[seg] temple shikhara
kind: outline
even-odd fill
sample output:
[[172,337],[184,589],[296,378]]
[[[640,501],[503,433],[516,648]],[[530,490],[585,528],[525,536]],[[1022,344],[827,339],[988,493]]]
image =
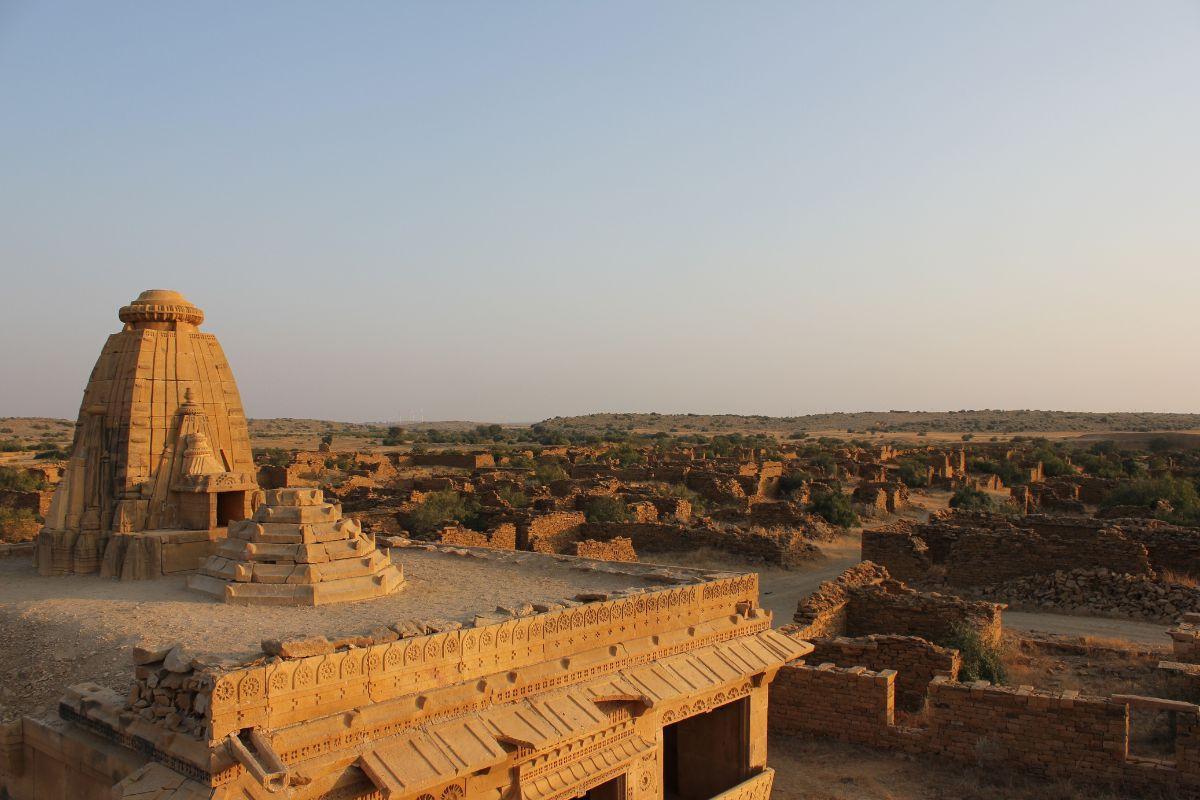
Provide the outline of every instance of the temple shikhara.
[[[173,641],[147,640],[133,648],[127,684],[104,686],[82,673],[63,693],[55,715],[0,725],[0,796],[23,800],[175,800],[276,798],[358,800],[768,800],[774,772],[767,766],[768,686],[780,670],[813,650],[809,643],[773,630],[771,614],[760,606],[757,575],[388,538],[385,548],[314,488],[259,489],[237,386],[216,338],[198,329],[205,315],[175,291],[150,290],[119,311],[125,328],[109,337],[86,387],[68,467],[36,545],[37,568],[47,582],[64,575],[157,580],[170,601],[202,608],[203,624],[168,625]],[[113,638],[133,641],[142,632],[132,619]],[[120,583],[129,593],[145,584]]]
[[108,337],[84,391],[69,462],[38,539],[36,561],[42,575],[94,573],[124,579],[147,578],[195,569],[196,559],[212,553],[230,523],[250,517],[258,491],[246,420],[233,374],[216,336],[199,330],[205,314],[174,290],[147,290],[118,312],[124,329]]

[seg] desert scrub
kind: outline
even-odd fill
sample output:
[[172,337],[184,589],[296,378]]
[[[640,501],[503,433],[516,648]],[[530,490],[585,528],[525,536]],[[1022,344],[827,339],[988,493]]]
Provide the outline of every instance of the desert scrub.
[[624,502],[615,497],[595,497],[587,503],[584,510],[586,518],[589,523],[625,523],[632,521],[632,514]]
[[498,497],[512,507],[517,508],[524,508],[529,506],[531,502],[529,497],[525,493],[510,485],[504,485],[497,490]]
[[41,481],[26,472],[7,467],[0,467],[0,490],[23,492],[39,491],[43,487]]
[[846,528],[858,525],[860,521],[852,506],[851,499],[835,487],[834,489],[814,493],[808,510],[823,518],[831,524]]
[[977,630],[965,624],[960,624],[953,627],[950,636],[938,644],[958,650],[962,659],[959,675],[960,682],[969,682],[979,680],[986,680],[998,685],[1005,683],[1007,675],[1000,648],[984,641]]
[[408,525],[413,533],[427,537],[446,523],[456,522],[473,529],[479,529],[482,522],[480,518],[480,504],[473,498],[466,498],[451,489],[431,493],[422,504],[408,514]]
[[949,506],[954,509],[973,511],[994,511],[998,507],[990,495],[983,491],[970,486],[963,486],[955,492],[949,501]]

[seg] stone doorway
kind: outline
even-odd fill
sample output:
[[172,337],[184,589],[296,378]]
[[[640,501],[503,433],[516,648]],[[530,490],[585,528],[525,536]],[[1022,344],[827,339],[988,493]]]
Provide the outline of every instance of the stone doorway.
[[597,786],[590,789],[581,796],[584,800],[623,800],[625,795],[624,784],[625,776],[621,775],[602,783]]
[[246,500],[246,491],[217,492],[216,501],[216,527],[226,527],[232,522],[246,518],[245,510]]
[[741,783],[747,777],[749,769],[749,699],[744,698],[664,727],[663,732],[663,786],[666,800],[706,800]]

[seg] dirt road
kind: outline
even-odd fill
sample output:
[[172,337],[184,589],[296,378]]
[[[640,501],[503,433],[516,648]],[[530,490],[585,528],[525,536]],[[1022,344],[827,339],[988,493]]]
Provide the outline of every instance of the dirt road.
[[1117,639],[1167,650],[1170,646],[1170,640],[1166,633],[1169,626],[1155,623],[1094,617],[1075,616],[1036,612],[1017,612],[1007,611],[1002,615],[1005,629],[1012,631],[1049,633],[1072,636],[1086,636]]

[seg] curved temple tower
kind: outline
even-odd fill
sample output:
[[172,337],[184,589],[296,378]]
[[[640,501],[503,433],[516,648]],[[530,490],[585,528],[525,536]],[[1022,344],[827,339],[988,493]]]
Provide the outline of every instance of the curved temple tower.
[[147,290],[118,312],[124,329],[108,337],[87,384],[74,436],[71,458],[39,536],[35,559],[42,575],[97,572],[124,580],[196,569],[225,536],[228,523],[250,517],[259,494],[245,416],[230,366],[215,336],[198,330],[205,314],[174,290]]

